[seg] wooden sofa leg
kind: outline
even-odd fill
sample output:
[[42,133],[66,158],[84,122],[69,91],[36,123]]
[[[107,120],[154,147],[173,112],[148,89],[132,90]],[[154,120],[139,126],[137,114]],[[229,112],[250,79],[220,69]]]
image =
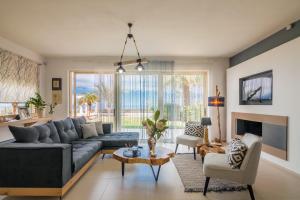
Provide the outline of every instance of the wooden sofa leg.
[[176,155],[178,147],[179,144],[176,144],[175,153]]
[[102,157],[102,161],[104,159],[106,154],[104,153],[103,153]]
[[251,185],[247,185],[247,187],[249,191],[251,198],[251,200],[255,200],[255,199],[252,187]]
[[194,160],[196,160],[196,148],[195,147],[193,148]]
[[206,177],[205,185],[203,193],[204,196],[206,196],[207,189],[209,184],[210,178],[211,177]]

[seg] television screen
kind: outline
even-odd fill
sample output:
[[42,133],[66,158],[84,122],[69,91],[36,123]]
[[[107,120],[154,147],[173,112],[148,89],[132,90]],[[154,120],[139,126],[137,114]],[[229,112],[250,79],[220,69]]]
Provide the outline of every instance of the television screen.
[[272,71],[268,71],[264,72],[246,77],[240,79],[240,105],[271,105],[272,103],[272,86],[273,78]]

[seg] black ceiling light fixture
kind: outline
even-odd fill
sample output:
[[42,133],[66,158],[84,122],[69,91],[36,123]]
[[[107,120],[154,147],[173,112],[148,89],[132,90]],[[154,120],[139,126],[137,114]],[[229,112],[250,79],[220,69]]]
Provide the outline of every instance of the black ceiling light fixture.
[[[148,63],[148,60],[144,58],[141,58],[140,53],[139,53],[135,39],[132,33],[131,32],[131,28],[133,24],[132,23],[128,23],[129,31],[126,38],[123,49],[119,62],[114,63],[114,66],[118,66],[118,68],[116,70],[117,73],[122,73],[126,72],[124,66],[136,64],[138,65],[134,68],[139,71],[143,71],[145,68],[143,64],[144,64]],[[137,53],[138,58],[137,60],[123,61],[123,57],[127,43],[128,39],[130,40],[132,39],[134,43]]]

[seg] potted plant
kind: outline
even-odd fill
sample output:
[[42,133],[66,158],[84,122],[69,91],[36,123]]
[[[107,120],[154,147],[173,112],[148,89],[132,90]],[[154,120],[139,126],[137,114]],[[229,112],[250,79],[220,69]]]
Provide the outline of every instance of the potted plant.
[[92,93],[87,93],[87,94],[79,99],[79,103],[80,105],[87,104],[88,108],[88,114],[86,115],[90,116],[92,104],[96,102],[98,100],[98,96],[96,94]]
[[41,95],[37,92],[36,92],[34,97],[31,97],[26,103],[26,105],[27,109],[30,105],[34,106],[38,117],[40,118],[43,117],[44,110],[46,106],[46,104],[44,100],[42,99]]
[[160,138],[165,132],[165,130],[169,127],[165,124],[167,124],[167,120],[165,119],[159,119],[160,115],[160,111],[158,110],[156,110],[153,115],[153,120],[152,120],[148,118],[142,122],[142,125],[145,127],[147,135],[148,135],[148,144],[151,156],[155,156],[155,151],[156,141],[160,139]]

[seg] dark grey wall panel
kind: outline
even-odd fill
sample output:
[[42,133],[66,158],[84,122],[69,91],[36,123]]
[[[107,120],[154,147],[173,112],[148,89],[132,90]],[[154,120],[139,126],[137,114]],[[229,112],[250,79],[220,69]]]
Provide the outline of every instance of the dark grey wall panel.
[[243,51],[237,54],[230,58],[230,67],[232,67],[245,61],[278,46],[287,42],[300,36],[300,19],[292,24],[292,28],[290,30],[286,30],[286,28],[285,28],[281,30],[261,41],[257,43]]
[[285,126],[275,125],[273,124],[263,123],[262,128],[262,140],[263,144],[266,144],[283,150],[287,150],[287,127]]

